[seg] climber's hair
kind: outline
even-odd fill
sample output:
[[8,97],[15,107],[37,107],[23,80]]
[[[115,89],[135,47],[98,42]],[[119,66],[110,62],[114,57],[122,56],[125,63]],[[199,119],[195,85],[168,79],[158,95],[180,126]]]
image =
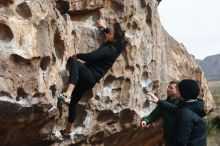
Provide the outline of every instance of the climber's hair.
[[124,39],[124,33],[121,28],[120,24],[117,22],[113,24],[114,30],[114,38],[117,42],[119,40]]
[[169,84],[174,84],[178,85],[179,83],[179,81],[175,80],[171,81],[170,80]]
[[119,51],[123,50],[124,49],[126,45],[124,37],[124,32],[121,27],[119,23],[117,22],[113,24],[114,32],[114,38],[116,41],[116,45]]

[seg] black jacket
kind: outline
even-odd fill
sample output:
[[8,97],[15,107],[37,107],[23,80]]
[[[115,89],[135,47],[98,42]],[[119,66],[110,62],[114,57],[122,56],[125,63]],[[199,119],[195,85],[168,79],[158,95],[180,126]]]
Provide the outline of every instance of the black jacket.
[[205,115],[204,105],[204,101],[199,99],[195,99],[197,100],[186,100],[182,102],[177,106],[171,104],[165,101],[159,101],[158,104],[161,107],[165,110],[166,110],[174,114],[174,125],[172,133],[173,133],[172,144],[172,146],[206,146],[206,136],[207,130],[206,125],[203,118]]
[[92,71],[95,77],[97,82],[101,79],[112,66],[115,61],[120,54],[121,52],[121,50],[116,47],[116,45],[110,42],[105,42],[97,49],[89,53],[83,53],[77,54],[77,59],[79,59],[85,61],[85,65]]

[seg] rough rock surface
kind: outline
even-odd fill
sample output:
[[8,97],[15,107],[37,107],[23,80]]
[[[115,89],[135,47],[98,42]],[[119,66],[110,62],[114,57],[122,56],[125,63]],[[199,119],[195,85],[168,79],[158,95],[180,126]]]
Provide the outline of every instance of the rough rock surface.
[[[162,138],[160,125],[153,128],[142,130],[138,128],[141,117],[148,114],[156,106],[147,102],[146,93],[150,91],[155,93],[163,100],[166,96],[166,86],[170,80],[175,79],[192,78],[198,80],[202,87],[201,98],[205,99],[207,112],[215,106],[203,73],[195,62],[194,57],[187,52],[185,47],[174,40],[163,28],[160,22],[157,10],[158,1],[152,0],[67,0],[0,0],[0,108],[0,137],[2,145],[48,145],[48,143],[52,143],[64,145],[72,144],[85,145],[116,145],[120,146],[131,145],[154,145],[160,143]],[[106,76],[90,91],[84,96],[77,107],[77,118],[75,122],[71,140],[65,140],[59,139],[59,129],[63,128],[66,121],[67,107],[63,107],[63,113],[58,116],[58,112],[52,112],[56,105],[56,101],[55,96],[64,89],[67,82],[68,76],[66,69],[66,61],[71,54],[90,51],[98,47],[102,40],[98,30],[95,25],[96,19],[103,18],[110,24],[116,20],[121,23],[125,31],[125,35],[128,41],[127,46]]]

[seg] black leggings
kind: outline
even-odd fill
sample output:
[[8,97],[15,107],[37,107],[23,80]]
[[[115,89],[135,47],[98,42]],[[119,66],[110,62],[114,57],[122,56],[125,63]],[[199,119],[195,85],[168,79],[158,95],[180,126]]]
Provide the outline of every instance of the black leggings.
[[75,119],[76,115],[76,107],[77,103],[78,103],[85,92],[93,87],[96,83],[96,81],[93,74],[89,68],[79,61],[75,59],[72,59],[70,62],[70,74],[69,83],[75,85],[75,87],[72,93],[71,97],[71,101],[69,107],[69,113],[68,122],[73,123]]

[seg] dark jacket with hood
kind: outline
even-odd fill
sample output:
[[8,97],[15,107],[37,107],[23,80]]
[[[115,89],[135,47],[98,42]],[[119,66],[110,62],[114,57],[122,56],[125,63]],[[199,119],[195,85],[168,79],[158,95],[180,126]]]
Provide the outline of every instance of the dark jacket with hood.
[[159,101],[158,104],[160,107],[174,114],[174,126],[172,131],[173,135],[172,139],[171,146],[206,146],[206,125],[203,118],[205,115],[204,105],[204,101],[200,99],[192,99],[188,100],[185,100],[182,102],[177,106],[169,103],[165,101]]
[[95,77],[97,82],[101,79],[112,66],[116,60],[117,58],[120,54],[122,50],[122,49],[117,47],[114,43],[108,41],[108,42],[103,43],[99,48],[89,53],[81,53],[77,54],[77,59],[79,59],[85,61],[85,65],[93,72],[94,77]]

